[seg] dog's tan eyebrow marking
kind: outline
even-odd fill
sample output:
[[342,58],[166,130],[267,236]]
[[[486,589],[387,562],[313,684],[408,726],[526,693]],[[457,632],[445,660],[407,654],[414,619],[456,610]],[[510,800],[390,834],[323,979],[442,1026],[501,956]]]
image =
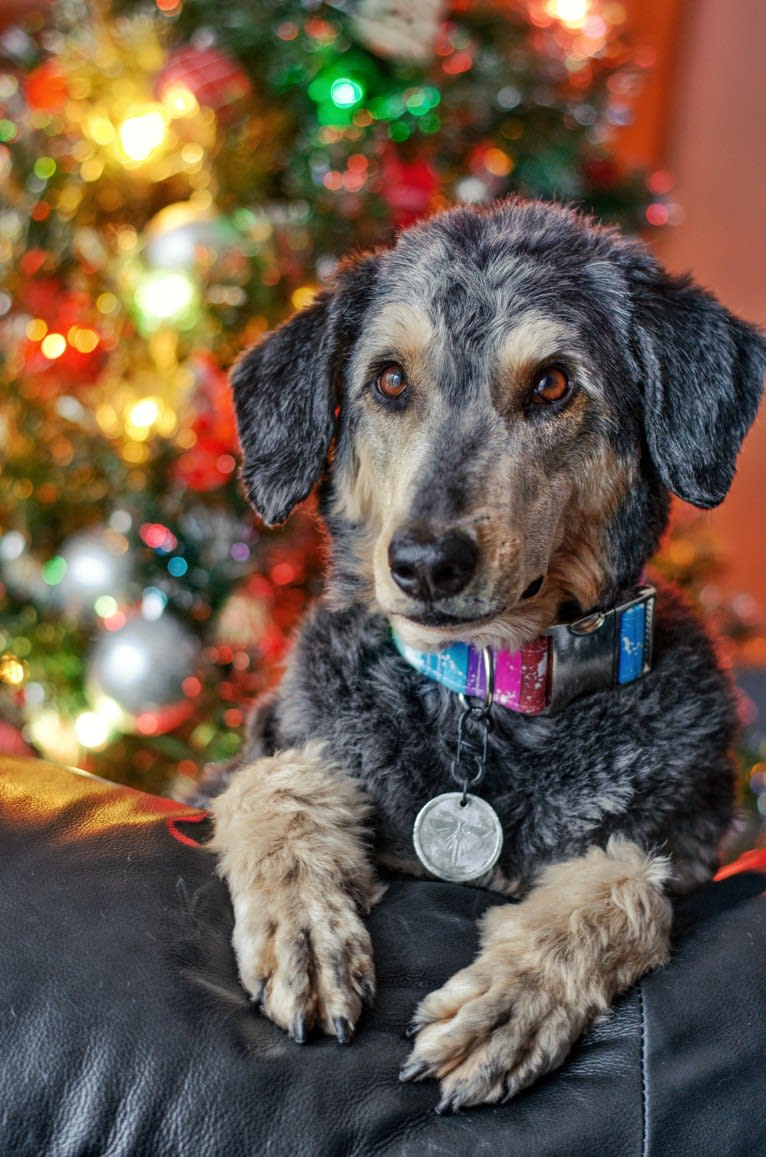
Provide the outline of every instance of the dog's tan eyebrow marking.
[[556,356],[573,344],[573,337],[568,329],[551,318],[539,313],[530,312],[524,315],[514,326],[501,343],[498,354],[498,368],[503,377],[507,374],[515,376],[522,371],[531,370],[547,360]]
[[368,331],[361,340],[355,352],[353,365],[354,377],[366,374],[369,366],[382,357],[400,357],[411,371],[421,366],[428,350],[433,347],[435,331],[427,315],[417,307],[403,303],[389,303],[368,324]]

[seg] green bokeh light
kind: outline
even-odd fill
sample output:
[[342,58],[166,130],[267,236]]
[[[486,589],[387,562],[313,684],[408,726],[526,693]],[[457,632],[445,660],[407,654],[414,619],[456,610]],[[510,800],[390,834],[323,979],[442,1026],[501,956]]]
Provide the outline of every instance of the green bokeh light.
[[338,77],[330,86],[330,98],[336,107],[342,109],[352,108],[361,102],[364,96],[364,89],[359,82],[349,77]]
[[67,562],[62,556],[56,556],[44,563],[41,569],[42,577],[45,583],[50,586],[57,586],[63,579],[67,570]]
[[57,166],[53,158],[46,156],[38,158],[34,165],[34,172],[37,177],[42,180],[49,180],[55,174]]

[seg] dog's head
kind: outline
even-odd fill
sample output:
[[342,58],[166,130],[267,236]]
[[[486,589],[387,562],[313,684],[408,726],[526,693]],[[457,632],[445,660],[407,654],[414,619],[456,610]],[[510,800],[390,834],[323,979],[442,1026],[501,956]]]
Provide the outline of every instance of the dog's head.
[[242,474],[251,500],[266,522],[277,523],[324,477],[322,506],[335,546],[329,593],[338,603],[359,598],[389,616],[406,642],[425,649],[459,640],[515,646],[549,627],[567,603],[587,611],[635,581],[665,527],[669,491],[705,509],[719,503],[729,489],[740,444],[756,413],[766,367],[766,343],[756,330],[735,318],[705,291],[664,273],[644,247],[561,207],[510,200],[486,211],[459,207],[401,233],[393,247],[342,264],[334,286],[244,356],[231,374],[245,460]]

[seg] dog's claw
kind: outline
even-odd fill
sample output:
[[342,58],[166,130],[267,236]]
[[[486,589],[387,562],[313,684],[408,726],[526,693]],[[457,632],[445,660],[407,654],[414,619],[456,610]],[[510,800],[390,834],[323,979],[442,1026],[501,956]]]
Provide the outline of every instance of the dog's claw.
[[417,1081],[425,1077],[429,1073],[430,1066],[427,1061],[419,1060],[408,1060],[402,1066],[399,1073],[399,1080],[403,1082],[413,1081]]
[[358,985],[358,990],[359,996],[364,1006],[368,1008],[372,1008],[374,1003],[375,989],[373,983],[366,979]]
[[416,1022],[412,1022],[404,1029],[404,1035],[406,1039],[413,1039],[419,1032],[422,1026]]
[[294,1020],[291,1031],[291,1035],[297,1044],[301,1045],[305,1044],[307,1035],[306,1030],[306,1018],[302,1015],[297,1015]]
[[262,1008],[268,983],[268,978],[262,980],[256,993],[250,997],[251,1004],[258,1008]]
[[350,1043],[353,1035],[353,1029],[349,1021],[345,1018],[341,1017],[333,1018],[333,1025],[338,1044],[345,1045]]

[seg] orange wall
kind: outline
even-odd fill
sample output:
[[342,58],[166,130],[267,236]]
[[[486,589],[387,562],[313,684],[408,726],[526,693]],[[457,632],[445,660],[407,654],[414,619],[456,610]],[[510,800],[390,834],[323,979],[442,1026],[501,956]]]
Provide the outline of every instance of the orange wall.
[[[755,0],[632,0],[630,13],[637,41],[657,50],[658,66],[639,102],[637,122],[620,145],[626,158],[668,168],[676,177],[676,199],[683,209],[683,222],[657,235],[656,250],[670,270],[692,272],[697,280],[715,292],[730,309],[766,328],[766,19],[766,2]],[[744,447],[735,484],[723,505],[706,517],[720,541],[728,571],[722,583],[730,591],[753,594],[766,612],[766,403]]]

